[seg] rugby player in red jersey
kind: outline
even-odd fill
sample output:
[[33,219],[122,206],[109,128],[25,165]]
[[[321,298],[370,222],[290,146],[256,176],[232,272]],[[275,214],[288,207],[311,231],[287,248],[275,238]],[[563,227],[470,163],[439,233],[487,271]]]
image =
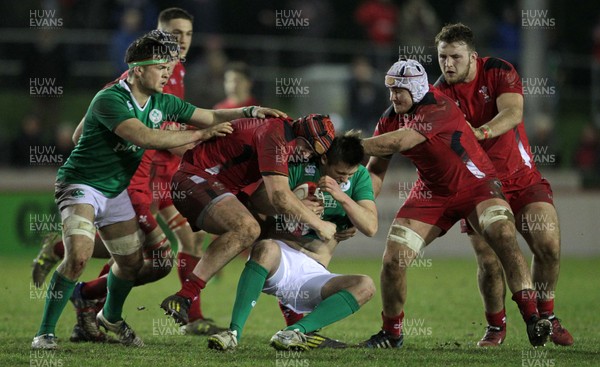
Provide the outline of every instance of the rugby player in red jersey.
[[[511,64],[504,60],[492,57],[479,57],[475,49],[473,33],[469,27],[459,23],[444,26],[435,39],[438,55],[439,66],[443,74],[435,85],[455,102],[473,128],[475,135],[495,167],[508,203],[515,214],[516,228],[523,236],[533,253],[532,278],[538,293],[537,305],[542,317],[550,320],[554,328],[550,339],[556,344],[566,346],[574,344],[572,336],[561,324],[554,314],[554,295],[559,274],[560,260],[560,234],[557,213],[553,203],[553,194],[549,182],[544,179],[536,167],[523,122],[523,95],[521,78]],[[502,266],[494,252],[483,237],[477,234],[463,222],[463,231],[468,233],[478,261],[478,284],[483,299],[488,327],[478,346],[498,346],[504,341],[506,334],[506,323],[504,303],[505,287]]]
[[293,215],[313,229],[324,240],[329,240],[335,235],[336,225],[322,220],[299,200],[289,188],[288,179],[288,162],[303,162],[315,155],[322,155],[329,149],[334,137],[334,127],[328,116],[313,114],[294,120],[286,118],[254,119],[240,119],[232,121],[234,132],[226,139],[218,139],[205,144],[200,144],[185,153],[179,170],[173,177],[173,201],[177,209],[188,221],[194,231],[202,230],[219,236],[208,247],[193,273],[189,275],[181,290],[163,301],[160,306],[178,322],[184,324],[188,323],[188,308],[211,278],[233,258],[256,241],[261,232],[259,224],[248,209],[236,197],[244,188],[262,179],[267,193],[269,202],[277,213]]
[[392,66],[386,75],[385,84],[389,89],[392,104],[379,120],[373,137],[363,140],[366,154],[372,155],[367,167],[372,177],[374,192],[378,195],[392,155],[398,152],[410,159],[418,169],[418,178],[408,198],[398,212],[389,230],[381,274],[381,287],[383,302],[383,329],[361,344],[371,348],[400,348],[403,343],[402,324],[407,293],[406,270],[424,247],[443,234],[462,218],[467,218],[475,230],[483,235],[495,251],[506,271],[508,285],[526,323],[530,343],[535,346],[544,345],[551,331],[551,321],[540,318],[527,264],[518,246],[513,215],[508,204],[504,199],[493,165],[480,146],[461,112],[452,100],[429,84],[425,70],[417,61],[401,59]]

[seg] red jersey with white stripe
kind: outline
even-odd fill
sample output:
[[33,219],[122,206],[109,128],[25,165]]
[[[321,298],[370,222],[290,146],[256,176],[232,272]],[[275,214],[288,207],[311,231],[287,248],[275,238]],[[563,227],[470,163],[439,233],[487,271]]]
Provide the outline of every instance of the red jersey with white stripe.
[[400,115],[395,112],[392,105],[385,111],[377,125],[374,136],[404,128],[414,129],[428,139],[422,143],[401,153],[412,161],[417,168],[419,178],[427,188],[437,195],[448,196],[496,177],[494,167],[477,141],[471,129],[466,122],[461,111],[457,107],[451,99],[430,85],[430,90],[420,102],[414,105],[408,113]]
[[[477,58],[477,74],[474,80],[468,83],[461,83],[450,85],[446,83],[443,76],[439,78],[435,85],[455,102],[463,113],[467,121],[474,127],[479,127],[493,119],[498,113],[496,100],[502,93],[514,93],[523,94],[521,78],[511,64],[501,59],[489,57]],[[523,120],[516,127],[495,138],[479,141],[494,165],[498,174],[498,178],[503,181],[512,178],[524,175],[536,169],[530,146],[525,131]]]
[[257,181],[266,175],[288,175],[288,159],[294,152],[296,144],[296,138],[293,132],[291,119],[276,118],[264,119],[246,118],[232,121],[233,133],[225,137],[215,139],[199,144],[184,154],[181,162],[180,171],[201,176],[211,175],[233,193],[237,194],[242,188]]

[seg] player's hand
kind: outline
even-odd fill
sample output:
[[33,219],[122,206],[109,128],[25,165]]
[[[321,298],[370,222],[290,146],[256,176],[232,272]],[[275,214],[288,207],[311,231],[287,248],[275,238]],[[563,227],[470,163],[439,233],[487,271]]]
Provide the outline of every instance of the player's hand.
[[315,229],[316,232],[320,239],[324,241],[328,241],[332,239],[335,235],[336,231],[336,226],[333,222],[322,221],[322,224],[319,229]]
[[322,176],[317,183],[320,190],[328,193],[337,201],[341,201],[343,195],[345,195],[341,189],[340,184],[330,176]]
[[203,133],[204,138],[200,140],[208,140],[214,137],[222,137],[232,133],[233,131],[233,127],[230,122],[224,122],[207,128],[202,130],[196,130]]
[[269,117],[288,117],[287,114],[279,110],[265,107],[256,106],[252,111],[252,117],[262,118]]
[[349,239],[355,236],[357,232],[357,230],[355,227],[351,227],[337,232],[334,236],[335,239],[339,242]]
[[320,217],[323,214],[324,208],[323,202],[318,199],[315,195],[309,195],[306,199],[302,199],[301,202],[310,210],[316,215]]
[[465,120],[473,132],[477,140],[483,140],[484,138],[484,134],[480,128],[475,128],[471,125],[469,121]]

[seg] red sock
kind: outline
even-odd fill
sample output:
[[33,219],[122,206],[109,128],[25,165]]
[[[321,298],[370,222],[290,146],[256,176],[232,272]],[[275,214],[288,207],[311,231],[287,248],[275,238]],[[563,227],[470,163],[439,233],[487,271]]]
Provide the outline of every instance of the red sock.
[[106,263],[101,270],[98,276],[99,277],[103,276],[104,275],[108,274],[109,271],[111,266],[109,263]]
[[523,317],[525,321],[529,321],[533,315],[539,317],[539,313],[537,307],[537,291],[530,289],[525,289],[520,291],[515,292],[512,297],[512,300],[516,302]]
[[539,310],[540,315],[549,316],[553,314],[554,304],[554,299],[538,299],[537,302],[538,312]]
[[291,309],[284,305],[279,301],[278,304],[286,323],[286,327],[292,325],[301,320],[304,316],[304,314],[297,313]]
[[105,298],[107,294],[107,276],[105,275],[84,283],[81,289],[81,294],[84,299],[91,300]]
[[64,258],[64,245],[62,239],[54,244],[53,251],[53,253],[59,257],[60,259]]
[[485,315],[488,325],[492,326],[505,328],[506,326],[506,319],[505,308],[503,308],[500,312],[496,313],[487,313],[486,311]]
[[[181,252],[177,253],[177,266],[178,274],[181,284],[183,285],[188,275],[192,273],[195,267],[201,258],[188,254]],[[201,308],[200,297],[193,300],[188,313],[189,321],[192,322],[198,319],[204,319]]]
[[383,312],[381,314],[383,322],[382,329],[388,333],[396,336],[400,336],[402,332],[402,326],[404,315],[403,310],[400,315],[393,317],[389,318],[384,315]]
[[188,275],[188,276],[184,282],[180,291],[176,293],[178,295],[182,297],[187,298],[193,301],[198,298],[201,290],[206,286],[206,282],[198,277],[192,273]]

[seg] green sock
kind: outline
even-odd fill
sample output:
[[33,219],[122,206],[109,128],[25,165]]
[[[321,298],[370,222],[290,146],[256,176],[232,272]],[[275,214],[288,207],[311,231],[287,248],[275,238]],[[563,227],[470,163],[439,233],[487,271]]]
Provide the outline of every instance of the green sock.
[[73,292],[76,282],[66,278],[61,274],[55,271],[49,284],[47,292],[43,317],[40,328],[36,336],[47,334],[54,334],[57,322],[61,315]]
[[261,292],[269,272],[256,262],[250,260],[246,263],[238,284],[235,301],[233,309],[230,329],[237,331],[237,340],[241,340],[241,334],[244,326]]
[[114,275],[111,268],[108,274],[107,283],[108,294],[107,295],[105,304],[103,308],[103,315],[109,322],[114,323],[122,320],[122,309],[126,299],[131,290],[134,285],[134,281],[126,280],[118,277]]
[[297,329],[303,333],[309,333],[329,325],[342,319],[356,312],[360,307],[353,295],[344,289],[327,298],[317,305],[313,311],[298,322],[289,326],[284,330],[293,330]]

